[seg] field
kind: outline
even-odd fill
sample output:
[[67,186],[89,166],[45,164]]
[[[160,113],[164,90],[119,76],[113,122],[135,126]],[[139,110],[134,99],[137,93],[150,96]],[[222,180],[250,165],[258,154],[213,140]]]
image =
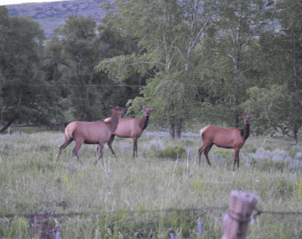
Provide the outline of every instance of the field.
[[[79,151],[79,156],[83,163],[81,166],[72,155],[73,143],[62,152],[59,161],[56,160],[58,149],[64,139],[64,134],[60,132],[40,132],[31,134],[15,133],[11,135],[0,135],[0,238],[32,238],[33,232],[29,224],[29,216],[38,213],[46,213],[67,214],[80,212],[85,214],[77,216],[62,216],[57,218],[60,228],[61,238],[169,238],[169,233],[174,233],[174,238],[221,238],[222,234],[221,217],[227,210],[229,203],[229,197],[232,190],[241,190],[253,192],[260,197],[257,206],[260,210],[271,211],[302,212],[302,156],[298,153],[302,151],[302,136],[297,146],[290,146],[293,141],[284,137],[275,138],[250,136],[240,153],[240,170],[232,171],[233,161],[233,150],[220,149],[214,146],[209,155],[213,167],[209,167],[203,154],[201,167],[198,167],[198,150],[202,143],[201,137],[190,137],[172,140],[167,138],[159,138],[156,133],[138,139],[138,158],[132,158],[132,140],[116,138],[112,145],[118,157],[113,158],[109,148],[105,147],[104,158],[95,165],[95,145],[83,145]],[[255,223],[249,226],[247,238],[302,238],[302,215],[277,215],[263,214],[255,219]],[[177,159],[171,152],[162,157],[162,150],[175,146],[179,149],[184,148],[185,152]],[[202,233],[198,234],[197,222],[199,218],[202,224]],[[54,220],[50,219],[39,225],[55,225]],[[41,238],[38,232],[33,238]],[[90,212],[98,213],[90,216]]]

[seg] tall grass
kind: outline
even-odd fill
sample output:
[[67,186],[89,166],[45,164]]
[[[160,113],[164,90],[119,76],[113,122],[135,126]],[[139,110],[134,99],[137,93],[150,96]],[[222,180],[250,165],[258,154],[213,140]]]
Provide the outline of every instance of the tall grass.
[[[207,207],[228,207],[230,192],[234,190],[252,191],[261,197],[256,207],[265,211],[302,211],[302,173],[286,167],[282,171],[272,167],[266,170],[259,167],[244,167],[247,156],[261,147],[269,147],[271,151],[278,149],[288,151],[291,158],[302,149],[301,144],[291,147],[287,140],[258,137],[250,137],[241,151],[240,171],[232,172],[233,151],[220,149],[213,147],[210,153],[211,168],[209,167],[203,154],[201,167],[198,167],[198,150],[202,143],[200,138],[177,139],[173,140],[153,137],[139,138],[138,149],[138,158],[132,158],[132,139],[121,139],[112,143],[118,158],[113,158],[108,146],[104,150],[104,158],[95,165],[95,145],[83,145],[79,151],[79,156],[84,165],[79,164],[72,154],[73,145],[68,146],[61,154],[59,161],[56,160],[58,148],[64,140],[64,133],[43,132],[32,134],[4,135],[0,136],[0,221],[0,238],[32,238],[28,219],[21,215],[50,212],[60,213],[81,212],[99,212],[99,215],[58,218],[60,224],[61,238],[169,238],[169,233],[173,232],[176,238],[220,238],[222,234],[221,217],[227,210],[206,210]],[[254,225],[249,226],[247,238],[302,238],[302,216],[279,216],[264,214],[256,218]],[[159,151],[167,147],[181,146],[193,152],[187,162],[186,153],[178,162],[174,159],[157,157]],[[197,234],[197,220],[200,216],[202,224],[202,234]],[[20,215],[13,218],[3,219],[7,214]],[[166,211],[171,208],[185,211]]]

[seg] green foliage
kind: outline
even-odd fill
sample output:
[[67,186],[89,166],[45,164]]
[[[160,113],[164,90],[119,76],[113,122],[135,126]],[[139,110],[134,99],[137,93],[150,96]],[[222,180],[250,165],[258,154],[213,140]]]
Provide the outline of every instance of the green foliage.
[[51,86],[44,77],[44,73],[42,69],[42,60],[41,56],[43,51],[43,44],[45,39],[43,31],[37,22],[28,17],[12,16],[7,16],[7,9],[1,5],[0,16],[1,21],[0,24],[1,33],[0,40],[0,79],[1,83],[0,96],[0,110],[1,121],[6,124],[8,122],[10,124],[14,122],[29,123],[50,124],[52,119],[60,118],[62,111],[62,107],[58,104],[59,98],[55,88]]
[[263,33],[263,26],[269,23],[269,19],[274,15],[273,10],[274,6],[264,7],[266,1],[262,0],[256,2],[252,0],[245,1],[235,0],[229,1],[219,1],[217,27],[213,32],[213,36],[209,37],[202,47],[203,57],[204,60],[197,63],[203,71],[201,86],[207,96],[202,105],[203,111],[208,113],[201,116],[206,120],[214,121],[218,119],[230,126],[238,127],[243,124],[239,116],[242,111],[253,112],[249,109],[240,105],[250,98],[245,91],[259,82],[259,74],[257,71],[257,64],[260,59],[261,54],[259,42],[252,36]]
[[261,169],[264,171],[270,171],[273,167],[273,161],[271,160],[266,159],[268,158],[263,158],[262,161],[262,165]]
[[276,170],[283,172],[286,167],[288,167],[289,163],[288,161],[280,160],[282,161],[275,162],[275,166]]
[[180,158],[184,157],[185,155],[186,150],[181,146],[178,145],[174,147],[168,147],[163,150],[159,151],[158,156],[158,157],[163,158],[169,158],[176,159],[177,157]]
[[232,149],[232,152],[231,150],[227,150],[219,149],[217,151],[216,149],[213,153],[213,154],[217,154],[218,157],[222,157],[228,159],[232,158],[234,157],[234,153]]
[[301,30],[301,26],[300,22],[301,16],[301,6],[296,0],[292,1],[278,1],[276,5],[276,19],[281,23],[280,31],[265,31],[258,40],[262,50],[262,62],[266,62],[259,68],[261,74],[259,84],[247,91],[249,98],[242,106],[247,109],[256,113],[257,117],[255,124],[256,133],[262,134],[279,132],[297,140],[297,131],[302,125],[302,121],[300,116],[302,111],[301,102],[301,93],[302,79],[301,81],[302,70],[301,51],[302,47],[300,34]]
[[252,165],[250,166],[254,168],[258,162],[256,159],[252,158],[249,162],[249,164]]
[[[104,3],[101,5],[106,12],[106,20],[120,31],[122,35],[136,38],[138,41],[139,51],[134,54],[123,55],[104,60],[95,68],[98,70],[105,70],[110,76],[118,81],[122,81],[135,73],[147,78],[145,87],[140,90],[143,97],[137,97],[133,100],[128,100],[128,105],[131,111],[137,112],[140,105],[151,105],[158,110],[151,115],[155,119],[155,124],[165,127],[176,124],[179,131],[184,125],[188,124],[196,117],[196,113],[199,105],[195,99],[199,93],[197,86],[199,83],[198,71],[193,71],[194,65],[191,57],[198,45],[203,39],[204,33],[212,19],[212,5],[211,1],[203,1],[196,4],[192,1],[182,2],[166,0],[162,1],[155,1],[151,4],[145,1],[139,1],[133,0],[127,1],[119,0],[112,3]],[[186,120],[180,121],[185,118]]]
[[249,144],[245,144],[244,147],[245,152],[248,153],[254,153],[258,150],[257,149],[254,145]]
[[[45,69],[47,76],[53,83],[70,85],[67,87],[61,87],[59,92],[62,97],[66,99],[65,103],[67,107],[72,107],[71,112],[76,120],[91,121],[103,119],[108,116],[108,112],[107,105],[111,105],[115,103],[122,106],[126,104],[127,100],[133,98],[139,94],[138,88],[128,87],[118,87],[115,81],[108,79],[107,74],[103,71],[96,72],[94,69],[95,65],[103,60],[114,56],[127,54],[135,51],[136,46],[136,42],[129,38],[123,38],[110,26],[104,22],[98,26],[92,16],[89,17],[70,15],[63,26],[54,30],[55,34],[46,44],[45,49],[45,54],[46,60],[45,65]],[[132,78],[128,77],[125,79],[125,83],[131,85],[136,84],[137,75],[133,74]]]

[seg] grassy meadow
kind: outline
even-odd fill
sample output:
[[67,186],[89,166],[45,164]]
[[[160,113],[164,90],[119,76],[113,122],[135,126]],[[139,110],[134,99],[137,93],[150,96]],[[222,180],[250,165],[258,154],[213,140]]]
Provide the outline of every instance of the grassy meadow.
[[[74,142],[62,152],[57,162],[56,158],[59,146],[64,142],[64,132],[40,132],[38,133],[17,133],[9,135],[0,135],[0,238],[33,238],[32,233],[27,215],[49,212],[53,213],[98,212],[100,215],[65,216],[57,218],[60,228],[61,238],[169,238],[169,234],[173,233],[175,238],[221,238],[222,234],[221,218],[228,208],[231,190],[241,190],[253,192],[260,197],[257,206],[260,210],[273,211],[302,212],[302,173],[299,169],[302,159],[277,164],[269,159],[257,160],[254,156],[259,148],[272,152],[286,152],[293,160],[298,152],[302,152],[302,136],[297,146],[289,146],[294,141],[282,137],[278,138],[250,136],[240,153],[240,170],[232,171],[233,161],[233,150],[221,149],[214,146],[208,154],[213,167],[208,166],[203,154],[201,167],[198,167],[198,150],[202,144],[201,138],[169,139],[153,136],[143,137],[138,140],[138,158],[132,158],[132,139],[115,138],[113,145],[117,158],[113,158],[107,144],[104,150],[104,157],[95,165],[95,145],[82,145],[79,151],[79,156],[84,165],[79,164],[72,154]],[[302,238],[302,215],[283,216],[263,214],[255,219],[254,225],[249,225],[247,238]],[[162,156],[161,150],[176,146],[186,149],[177,162],[175,157]],[[199,217],[202,224],[202,233],[198,234],[197,221]],[[54,225],[54,220],[49,220],[43,224]],[[220,207],[216,209],[205,209],[208,207]],[[37,233],[34,238],[41,238]],[[6,215],[17,215],[11,218]],[[177,210],[167,210],[172,208]]]

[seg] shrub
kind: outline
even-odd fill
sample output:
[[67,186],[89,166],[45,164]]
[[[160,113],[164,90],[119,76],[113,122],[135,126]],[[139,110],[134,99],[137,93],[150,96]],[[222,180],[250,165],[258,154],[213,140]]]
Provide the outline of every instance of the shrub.
[[255,166],[257,163],[256,159],[252,158],[249,162],[249,164],[252,166],[250,167],[255,167]]
[[158,153],[158,157],[165,158],[169,158],[176,159],[178,155],[179,158],[184,157],[186,151],[182,146],[178,146],[178,145],[174,147],[168,147],[163,150],[162,150]]
[[271,160],[266,159],[268,158],[264,158],[262,161],[262,170],[265,171],[269,171],[273,166],[273,161]]
[[276,162],[275,165],[275,169],[279,171],[283,172],[284,168],[288,167],[289,166],[289,162],[288,161],[286,162],[283,160]]
[[255,153],[257,150],[258,149],[251,144],[246,144],[244,148],[246,149],[244,149],[246,153]]
[[215,149],[214,154],[217,154],[218,157],[227,158],[225,159],[233,158],[234,154],[232,151],[228,150],[216,150]]

